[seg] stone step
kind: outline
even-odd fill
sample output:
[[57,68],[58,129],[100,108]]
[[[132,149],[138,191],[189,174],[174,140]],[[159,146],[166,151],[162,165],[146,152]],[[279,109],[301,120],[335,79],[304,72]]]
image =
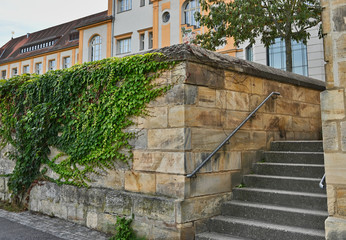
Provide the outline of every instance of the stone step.
[[259,203],[267,204],[271,204],[279,206],[284,206],[296,208],[308,209],[324,211],[327,211],[327,198],[326,194],[311,193],[301,192],[288,191],[268,189],[252,188],[244,187],[246,188],[237,188],[233,189],[233,198],[234,200],[254,202],[255,201]]
[[222,234],[214,232],[206,232],[198,234],[195,236],[195,240],[252,240],[248,238],[245,238],[237,237],[226,234]]
[[309,178],[291,177],[283,176],[261,175],[252,174],[250,175],[245,175],[243,178],[243,182],[246,187],[260,188],[281,190],[290,191],[303,192],[318,193],[325,194],[325,189],[320,189],[319,184],[321,178]]
[[324,164],[324,153],[322,152],[298,152],[278,151],[272,151],[268,152],[264,152],[264,158],[265,162],[282,163],[292,163],[311,164]]
[[317,141],[275,141],[271,142],[271,150],[274,151],[283,151],[302,152],[323,152],[323,142],[319,140],[315,140]]
[[324,165],[316,164],[296,164],[280,163],[276,163],[258,162],[253,165],[253,172],[259,175],[264,175],[287,176],[298,177],[315,178],[322,178],[324,174]]
[[312,240],[324,240],[325,238],[323,230],[312,229],[306,228],[294,227],[283,225],[265,223],[265,222],[250,220],[246,219],[223,216],[219,216],[212,218],[209,222],[209,227],[215,232],[223,234],[227,234],[246,238],[250,238],[258,240]]
[[276,224],[299,227],[317,229],[324,230],[324,222],[328,215],[328,211],[308,210],[297,208],[293,208],[270,205],[262,204],[255,203],[251,202],[229,201],[224,204],[222,208],[222,215],[250,219],[266,222]]

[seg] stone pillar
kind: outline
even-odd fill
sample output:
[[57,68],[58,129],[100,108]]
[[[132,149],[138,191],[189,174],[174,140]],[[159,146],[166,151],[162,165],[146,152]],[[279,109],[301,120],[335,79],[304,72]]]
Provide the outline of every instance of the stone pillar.
[[322,120],[323,136],[325,156],[325,165],[327,188],[329,216],[325,223],[326,231],[326,239],[331,240],[346,239],[346,108],[345,104],[346,70],[346,1],[339,0],[339,1],[322,0],[321,3],[324,9],[322,14],[324,38],[324,43],[326,67],[326,80],[327,90],[321,93],[321,106]]

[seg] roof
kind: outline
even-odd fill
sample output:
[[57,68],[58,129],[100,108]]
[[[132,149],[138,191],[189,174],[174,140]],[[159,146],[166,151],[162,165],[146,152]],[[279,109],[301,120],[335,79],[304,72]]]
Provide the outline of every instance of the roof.
[[[78,27],[85,26],[105,21],[113,18],[107,15],[107,11],[103,11],[92,15],[65,23],[42,30],[26,35],[16,38],[12,39],[0,48],[0,64],[1,64],[31,57],[42,54],[77,46],[79,45],[79,39],[70,40],[70,34],[75,34],[79,31],[76,30]],[[53,40],[53,44],[50,44],[45,47],[31,51],[22,52],[21,49],[43,43],[47,43]]]

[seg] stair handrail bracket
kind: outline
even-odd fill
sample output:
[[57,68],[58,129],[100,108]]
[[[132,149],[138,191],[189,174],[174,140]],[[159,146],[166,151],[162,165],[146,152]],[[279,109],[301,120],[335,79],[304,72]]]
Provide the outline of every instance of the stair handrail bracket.
[[278,92],[271,92],[252,112],[231,132],[223,141],[222,143],[218,145],[212,153],[204,160],[189,174],[187,174],[187,178],[190,178],[196,175],[197,172],[214,156],[230,139],[251,117],[268,101],[271,97],[275,97],[281,94]]

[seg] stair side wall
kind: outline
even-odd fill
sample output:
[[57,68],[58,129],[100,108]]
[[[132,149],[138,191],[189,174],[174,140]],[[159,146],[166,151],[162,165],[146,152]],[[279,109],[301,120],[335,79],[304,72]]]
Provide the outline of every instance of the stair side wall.
[[324,39],[324,43],[326,67],[326,80],[327,90],[321,93],[322,124],[323,128],[323,134],[325,158],[325,166],[328,201],[328,208],[329,216],[325,223],[326,233],[326,239],[333,240],[346,239],[346,107],[345,103],[346,91],[345,92],[346,84],[346,22],[346,5],[345,1],[330,1],[324,0],[320,2],[324,8],[322,16]]

